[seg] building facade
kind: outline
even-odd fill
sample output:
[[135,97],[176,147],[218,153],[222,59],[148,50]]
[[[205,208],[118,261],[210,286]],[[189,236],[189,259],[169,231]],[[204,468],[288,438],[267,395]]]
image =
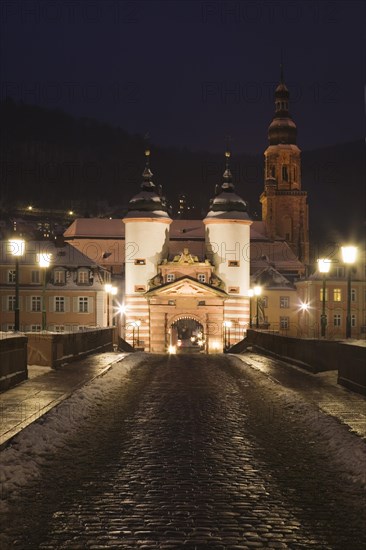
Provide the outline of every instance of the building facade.
[[[74,247],[66,243],[60,245],[47,241],[29,241],[24,243],[24,253],[16,260],[13,254],[11,241],[1,241],[0,278],[1,331],[11,331],[15,329],[16,294],[18,290],[19,304],[20,331],[38,332],[43,329],[60,332],[107,326],[108,314],[108,297],[104,290],[104,285],[110,281],[110,272],[92,261]],[[49,260],[49,268],[41,267],[40,262],[43,258]]]

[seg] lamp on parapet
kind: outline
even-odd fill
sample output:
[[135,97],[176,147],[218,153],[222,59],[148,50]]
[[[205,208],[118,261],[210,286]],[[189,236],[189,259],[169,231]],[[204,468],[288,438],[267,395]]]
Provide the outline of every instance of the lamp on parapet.
[[47,328],[47,324],[46,301],[46,290],[48,270],[52,259],[52,255],[45,252],[37,255],[37,260],[39,267],[44,270],[43,282],[42,295],[42,331],[45,331]]
[[253,290],[256,297],[256,327],[258,330],[259,326],[259,298],[261,294],[262,290],[263,289],[259,286],[255,286]]
[[249,289],[248,291],[249,301],[249,328],[251,329],[253,325],[252,320],[252,299],[254,295],[254,291],[253,289]]
[[116,296],[118,288],[109,283],[104,284],[104,289],[107,295],[107,325],[109,328],[110,324],[110,295],[114,296],[115,294]]
[[321,337],[325,339],[326,333],[327,322],[326,307],[326,275],[329,271],[331,263],[332,262],[328,259],[321,258],[317,260],[319,272],[323,274],[322,297],[322,311],[320,320],[321,322]]
[[14,316],[14,330],[19,332],[20,328],[20,315],[19,292],[19,257],[22,257],[24,255],[25,247],[25,241],[22,239],[9,239],[9,243],[10,253],[14,256],[15,260],[15,293]]
[[230,348],[230,329],[232,325],[232,323],[229,319],[228,321],[224,321],[223,325],[224,327],[224,348],[225,350],[229,348]]
[[357,255],[357,247],[353,246],[342,246],[341,249],[343,262],[348,265],[347,286],[347,305],[346,328],[346,338],[351,338],[351,277],[352,265],[355,263]]

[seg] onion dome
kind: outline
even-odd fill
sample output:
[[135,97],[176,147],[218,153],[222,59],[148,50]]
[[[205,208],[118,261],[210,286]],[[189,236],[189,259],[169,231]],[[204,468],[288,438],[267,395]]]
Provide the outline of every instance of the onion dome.
[[270,145],[287,144],[296,144],[297,130],[296,126],[289,112],[289,92],[284,80],[282,64],[281,66],[281,73],[280,82],[275,91],[275,114],[268,130],[268,137]]
[[145,150],[145,167],[142,175],[143,179],[141,186],[141,191],[132,198],[129,203],[126,218],[136,218],[140,217],[159,218],[170,218],[168,213],[165,199],[162,195],[161,186],[156,187],[152,180],[153,174],[150,169],[150,150]]
[[248,205],[240,196],[236,194],[234,185],[232,182],[232,176],[229,164],[230,152],[225,152],[226,161],[226,165],[221,186],[216,186],[215,196],[210,203],[210,208],[206,218],[227,219],[241,219],[249,220],[248,209]]

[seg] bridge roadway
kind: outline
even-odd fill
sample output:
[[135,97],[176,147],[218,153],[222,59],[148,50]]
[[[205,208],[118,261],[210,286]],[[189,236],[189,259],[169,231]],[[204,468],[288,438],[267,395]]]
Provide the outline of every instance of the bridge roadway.
[[[269,387],[262,383],[263,374],[239,363],[238,359],[226,356],[162,356],[152,355],[131,371],[128,378],[114,385],[88,415],[77,436],[48,457],[37,483],[22,490],[3,517],[9,548],[34,549],[180,549],[238,549],[267,548],[356,550],[366,548],[365,525],[365,492],[358,485],[346,480],[341,469],[333,460],[319,433],[312,431],[293,407],[285,407],[283,398],[271,394]],[[3,541],[2,550],[8,546]]]

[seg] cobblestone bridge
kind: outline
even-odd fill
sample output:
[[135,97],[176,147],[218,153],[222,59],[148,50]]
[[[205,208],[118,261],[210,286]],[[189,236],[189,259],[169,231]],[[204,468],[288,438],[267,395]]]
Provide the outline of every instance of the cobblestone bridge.
[[263,375],[227,356],[187,356],[150,356],[130,372],[129,376],[113,386],[87,416],[79,431],[65,446],[50,454],[42,468],[40,477],[10,501],[8,512],[3,515],[6,538],[2,548],[41,549],[101,549],[110,548],[133,549],[206,549],[299,548],[356,550],[366,548],[365,529],[365,491],[347,479],[322,442],[322,437],[302,419],[301,411],[286,404],[286,400],[273,394],[263,380]]

